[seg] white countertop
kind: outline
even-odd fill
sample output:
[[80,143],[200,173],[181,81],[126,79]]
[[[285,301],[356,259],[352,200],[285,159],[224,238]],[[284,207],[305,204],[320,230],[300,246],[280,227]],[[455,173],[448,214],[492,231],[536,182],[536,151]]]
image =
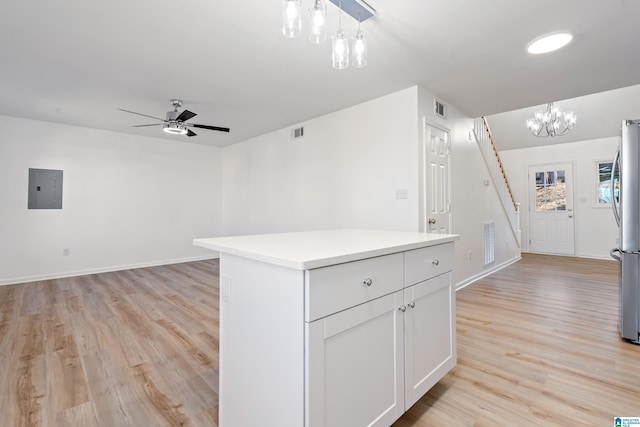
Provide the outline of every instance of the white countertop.
[[346,229],[299,232],[194,239],[192,244],[221,252],[299,270],[306,270],[414,249],[458,240],[458,235],[394,231]]

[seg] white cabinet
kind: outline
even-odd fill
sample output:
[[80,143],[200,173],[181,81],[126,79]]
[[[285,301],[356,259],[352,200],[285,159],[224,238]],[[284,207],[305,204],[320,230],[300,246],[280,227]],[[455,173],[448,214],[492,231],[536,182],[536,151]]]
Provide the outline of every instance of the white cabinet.
[[404,299],[406,306],[404,322],[405,346],[405,372],[404,376],[406,409],[408,409],[440,380],[456,363],[455,332],[455,293],[450,272],[412,286],[404,290]]
[[326,426],[337,427],[372,426],[389,427],[404,411],[404,371],[402,361],[404,357],[403,315],[398,308],[402,305],[402,290],[307,324],[308,350],[305,368],[307,389],[306,404],[306,427]]
[[455,365],[455,303],[452,280],[454,235],[366,230],[329,230],[324,231],[199,239],[194,243],[221,252],[220,271],[219,427],[277,426],[282,427],[388,427]]
[[[305,401],[306,427],[320,427],[389,426],[407,410],[455,365],[455,297],[451,274],[453,262],[453,243],[324,268],[307,273],[307,286],[308,306],[314,315],[309,317],[305,327],[307,355],[305,363],[305,383],[308,391]],[[347,308],[341,295],[355,304]],[[329,309],[336,305],[342,310],[334,313]],[[318,300],[314,300],[313,295],[324,295]],[[381,292],[388,295],[377,296]]]

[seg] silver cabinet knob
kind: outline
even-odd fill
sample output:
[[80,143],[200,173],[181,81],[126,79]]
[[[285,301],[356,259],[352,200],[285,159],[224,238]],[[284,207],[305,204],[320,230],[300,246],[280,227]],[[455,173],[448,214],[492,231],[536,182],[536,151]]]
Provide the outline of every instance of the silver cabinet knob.
[[405,312],[407,308],[406,307],[405,305],[401,305],[403,306],[399,307],[399,310],[403,312]]
[[439,261],[440,260],[436,259],[432,261],[432,264],[436,266],[440,265],[439,264]]
[[573,218],[573,215],[568,215],[569,218]]
[[428,224],[434,224],[436,223],[436,219],[434,218],[429,218],[428,220]]
[[367,286],[371,286],[372,284],[372,280],[371,278],[367,278],[362,282]]
[[408,303],[408,305],[410,308],[414,308],[415,306],[415,302],[411,301],[413,302]]

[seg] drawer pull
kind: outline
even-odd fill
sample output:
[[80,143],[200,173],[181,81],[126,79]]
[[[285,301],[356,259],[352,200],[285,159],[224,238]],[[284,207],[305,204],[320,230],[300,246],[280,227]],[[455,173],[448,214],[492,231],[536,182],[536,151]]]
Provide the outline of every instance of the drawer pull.
[[405,312],[407,308],[406,307],[405,305],[401,305],[403,306],[399,307],[399,310],[403,312]]
[[371,286],[372,284],[372,280],[371,278],[367,278],[362,282],[367,286]]
[[438,261],[440,260],[436,259],[432,262],[433,265],[438,266],[440,262]]
[[415,306],[415,302],[411,301],[413,302],[408,303],[408,305],[410,308],[414,308]]

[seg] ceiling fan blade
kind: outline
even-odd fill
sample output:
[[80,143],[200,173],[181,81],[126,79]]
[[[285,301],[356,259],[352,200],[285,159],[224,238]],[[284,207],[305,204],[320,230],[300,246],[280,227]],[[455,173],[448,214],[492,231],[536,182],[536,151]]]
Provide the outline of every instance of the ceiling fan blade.
[[219,131],[224,132],[230,132],[230,129],[225,127],[221,127],[205,125],[195,124],[186,124],[189,126],[211,130]]
[[135,125],[131,127],[140,127],[155,126],[159,126],[163,124],[164,123],[159,123],[155,124],[151,124]]
[[196,116],[197,114],[192,112],[188,110],[184,110],[176,119],[176,121],[181,121],[183,122],[188,120]]
[[164,122],[165,121],[164,119],[148,115],[132,111],[119,108],[117,109],[124,112],[126,112],[154,119],[159,120]]
[[188,137],[197,136],[197,134],[189,129],[187,129],[187,135]]

